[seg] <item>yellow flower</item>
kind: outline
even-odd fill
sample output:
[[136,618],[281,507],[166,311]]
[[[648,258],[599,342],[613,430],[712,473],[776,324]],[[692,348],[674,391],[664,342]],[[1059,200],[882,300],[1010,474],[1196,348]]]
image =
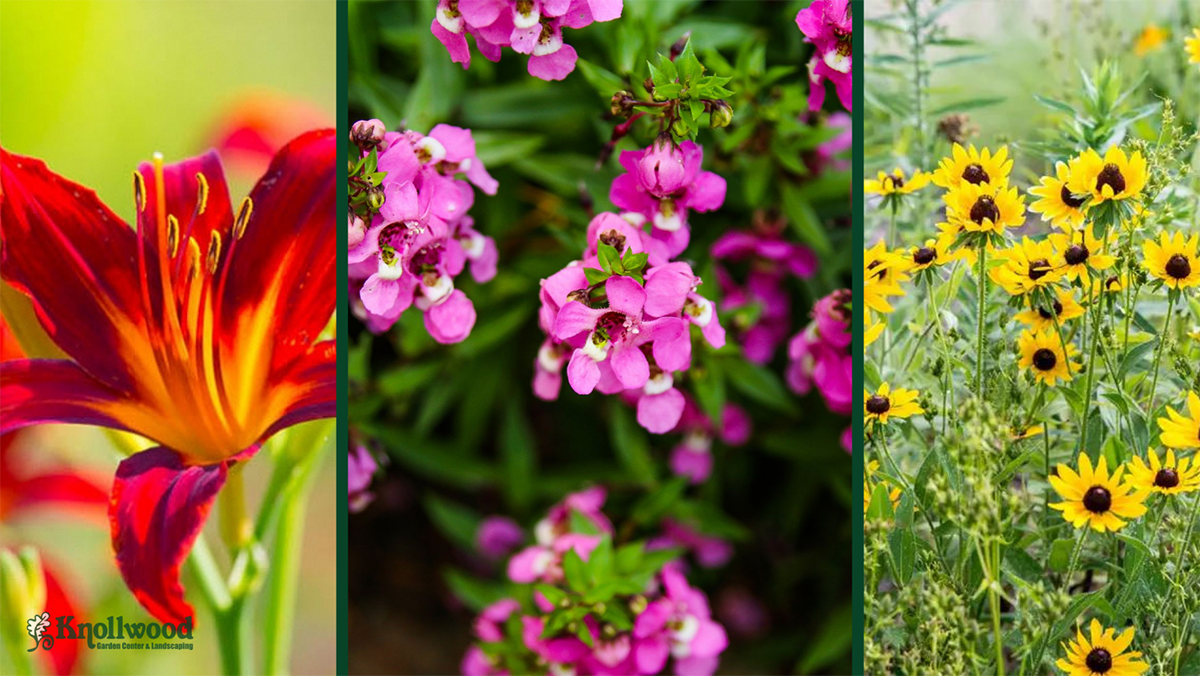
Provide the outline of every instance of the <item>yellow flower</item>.
[[957,260],[966,260],[973,258],[971,250],[967,249],[949,250],[953,242],[953,237],[942,236],[937,239],[928,239],[923,246],[910,248],[905,256],[905,260],[910,266],[910,271],[917,272],[931,267],[944,265]]
[[1076,528],[1088,526],[1099,532],[1116,531],[1126,526],[1126,520],[1142,516],[1147,511],[1144,502],[1149,494],[1134,490],[1129,483],[1122,484],[1120,480],[1125,470],[1124,466],[1120,467],[1110,476],[1108,471],[1106,458],[1102,456],[1094,470],[1088,454],[1080,453],[1078,461],[1079,473],[1064,464],[1057,464],[1056,474],[1049,477],[1050,484],[1065,501],[1049,504],[1051,508],[1063,512],[1063,517]]
[[1144,157],[1137,151],[1128,156],[1121,148],[1115,146],[1110,148],[1102,158],[1095,150],[1089,149],[1079,156],[1071,160],[1069,168],[1070,177],[1067,186],[1071,193],[1082,196],[1087,195],[1091,197],[1093,205],[1109,200],[1125,200],[1139,197],[1147,181],[1147,166]]
[[919,391],[896,388],[893,392],[888,383],[882,383],[876,393],[864,392],[864,421],[868,424],[886,424],[890,418],[907,418],[913,415],[924,413],[924,411],[916,402],[919,395]]
[[1000,250],[995,254],[1004,264],[989,270],[990,277],[1011,295],[1017,296],[1026,295],[1039,288],[1053,285],[1063,278],[1064,263],[1049,240],[1034,241],[1025,236],[1021,242],[1009,248]]
[[1149,665],[1138,660],[1143,654],[1137,651],[1125,652],[1132,642],[1134,635],[1134,627],[1130,627],[1118,636],[1114,628],[1104,629],[1097,619],[1092,619],[1090,626],[1090,640],[1084,636],[1083,630],[1077,629],[1077,639],[1062,645],[1066,658],[1057,660],[1056,665],[1065,672],[1066,676],[1138,676],[1148,669]]
[[1163,445],[1170,448],[1181,449],[1200,447],[1200,396],[1193,392],[1189,391],[1187,397],[1188,417],[1183,416],[1172,407],[1167,405],[1167,418],[1159,418],[1158,423],[1161,430],[1160,440]]
[[1015,188],[1007,188],[1002,184],[982,183],[978,185],[964,182],[944,195],[943,199],[947,207],[947,217],[950,223],[964,230],[974,232],[990,232],[1002,235],[1006,228],[1020,226],[1025,222],[1025,212],[1024,199]]
[[882,333],[886,325],[881,321],[876,320],[871,317],[870,311],[864,312],[864,346],[868,346],[875,342]]
[[1073,292],[1069,289],[1059,289],[1055,291],[1057,297],[1051,308],[1040,306],[1036,308],[1030,307],[1014,316],[1016,320],[1030,326],[1033,331],[1040,331],[1044,329],[1055,330],[1055,320],[1056,316],[1059,324],[1084,315],[1085,309],[1075,300]]
[[1200,235],[1194,235],[1186,241],[1182,232],[1177,232],[1171,235],[1163,231],[1157,243],[1153,240],[1147,240],[1144,244],[1144,267],[1155,277],[1164,281],[1167,286],[1173,289],[1187,288],[1200,284],[1200,259],[1197,255],[1197,248],[1200,243]]
[[1165,31],[1155,24],[1149,24],[1144,28],[1135,41],[1134,46],[1134,51],[1137,56],[1141,57],[1152,51],[1156,51],[1165,43],[1169,36],[1169,32]]
[[1152,449],[1148,449],[1149,466],[1139,457],[1135,456],[1130,463],[1127,482],[1142,491],[1169,494],[1175,494],[1194,491],[1200,488],[1200,462],[1194,462],[1195,458],[1186,458],[1177,460],[1173,450],[1168,450],[1164,462],[1160,462],[1159,455]]
[[883,172],[878,172],[878,178],[874,180],[866,179],[864,188],[867,193],[882,195],[886,196],[896,194],[909,194],[926,186],[930,181],[930,174],[919,171],[914,172],[912,176],[906,179],[904,170],[896,167],[890,175]]
[[951,157],[942,159],[938,169],[934,171],[932,178],[933,183],[943,188],[954,189],[964,184],[977,185],[987,183],[998,186],[1006,186],[1013,162],[1007,158],[1007,147],[1001,147],[994,155],[985,147],[981,153],[972,145],[965,149],[957,142],[953,147]]
[[[875,483],[871,480],[872,476],[879,466],[878,461],[872,460],[868,462],[866,469],[866,476],[864,482],[864,513],[869,510],[871,499],[874,492]],[[897,509],[899,504],[902,493],[901,488],[895,487],[889,491],[889,498],[892,504],[893,511]]]
[[1115,232],[1100,238],[1094,236],[1092,227],[1088,225],[1076,232],[1066,233],[1051,233],[1049,239],[1064,264],[1063,271],[1068,280],[1079,280],[1086,289],[1092,285],[1089,270],[1096,271],[1108,270],[1116,263],[1115,257],[1105,252],[1115,241]]
[[1064,230],[1080,229],[1084,221],[1086,196],[1075,196],[1067,187],[1070,177],[1070,173],[1067,163],[1056,162],[1056,175],[1042,177],[1039,185],[1028,190],[1031,195],[1040,198],[1029,206],[1030,211],[1042,214],[1042,221],[1050,221],[1054,226]]
[[1189,63],[1200,63],[1200,28],[1194,28],[1192,37],[1185,38],[1185,48],[1189,58]]
[[1038,331],[1024,330],[1017,341],[1020,354],[1019,368],[1032,370],[1035,380],[1052,387],[1059,380],[1069,382],[1073,378],[1072,373],[1082,369],[1079,363],[1069,361],[1077,353],[1073,344],[1067,343],[1065,352],[1058,332],[1052,327]]
[[1011,440],[1016,441],[1031,438],[1045,433],[1044,425],[1039,424],[1024,429],[1014,426],[1011,431]]
[[887,251],[884,242],[880,242],[864,252],[864,286],[865,308],[886,314],[895,310],[887,300],[889,296],[902,296],[906,293],[898,284],[909,279],[906,273],[910,265],[901,255]]

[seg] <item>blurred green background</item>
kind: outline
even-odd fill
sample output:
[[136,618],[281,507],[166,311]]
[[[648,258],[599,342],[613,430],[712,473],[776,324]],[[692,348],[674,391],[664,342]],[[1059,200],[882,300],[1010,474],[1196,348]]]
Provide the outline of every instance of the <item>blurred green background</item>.
[[[134,215],[130,177],[136,165],[158,150],[169,162],[200,153],[212,145],[231,112],[270,95],[332,126],[336,101],[336,6],[331,0],[242,2],[32,2],[5,0],[0,3],[0,141],[9,151],[43,158],[55,172],[94,189],[117,214],[128,220]],[[0,545],[36,544],[62,574],[89,618],[123,614],[129,621],[147,616],[122,584],[113,559],[103,510],[83,520],[49,510],[0,527]],[[326,461],[311,497],[296,613],[292,673],[333,673],[336,668],[336,464]],[[219,670],[215,629],[198,593],[188,593],[197,611],[194,651],[81,651],[77,673],[211,674]],[[88,470],[107,488],[120,455],[103,433],[82,427],[45,426],[19,434],[12,450],[27,468],[69,464]],[[247,466],[248,499],[252,510],[272,468],[265,453]],[[244,170],[230,176],[234,203],[256,177]],[[210,543],[227,571],[215,533],[216,511],[209,520]],[[184,566],[184,586],[195,590],[189,567]]]

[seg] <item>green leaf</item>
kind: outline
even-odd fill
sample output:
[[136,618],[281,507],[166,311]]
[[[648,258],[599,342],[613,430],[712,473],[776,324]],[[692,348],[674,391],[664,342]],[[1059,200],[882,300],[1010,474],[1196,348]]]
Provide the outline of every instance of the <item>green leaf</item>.
[[645,542],[641,541],[635,541],[623,545],[618,548],[615,553],[615,566],[618,574],[627,574],[639,568],[642,560],[642,556]]
[[808,648],[797,663],[794,672],[798,674],[807,674],[816,672],[834,664],[848,652],[853,635],[852,608],[845,604],[829,615],[815,635],[807,641]]
[[474,511],[460,504],[443,498],[430,490],[423,501],[426,511],[435,525],[447,538],[469,551],[474,551],[476,547],[475,542],[476,532],[481,519]]
[[656,490],[648,492],[637,501],[631,510],[631,518],[635,523],[648,526],[655,525],[681,496],[688,483],[687,477],[674,477]]
[[770,369],[753,363],[743,358],[731,358],[723,360],[722,366],[728,377],[729,384],[748,397],[767,407],[780,412],[794,414],[796,409],[788,392],[778,374]]
[[608,272],[591,268],[584,268],[585,277],[590,285],[595,285],[609,278],[612,275]]
[[475,612],[479,612],[489,605],[505,597],[506,593],[505,586],[477,578],[462,571],[453,568],[444,570],[443,576],[452,593],[466,606]]
[[782,210],[801,239],[815,250],[819,255],[826,256],[833,254],[833,248],[824,228],[811,204],[804,198],[798,186],[789,182],[782,182]]
[[618,91],[625,89],[625,82],[621,77],[599,66],[584,59],[578,59],[577,64],[584,77],[592,86],[602,98],[608,100]]
[[1076,542],[1072,539],[1054,539],[1051,548],[1049,562],[1050,569],[1056,572],[1065,572],[1070,563],[1070,558]]
[[619,261],[620,257],[618,253],[614,247],[608,244],[601,243],[598,247],[598,256],[601,267],[605,272],[614,273],[614,262]]
[[592,586],[596,587],[610,580],[613,576],[614,558],[611,537],[604,537],[592,552],[587,562],[588,573]]
[[499,445],[501,453],[501,462],[504,494],[510,505],[519,512],[527,510],[531,505],[533,499],[537,457],[534,435],[523,408],[523,398],[519,396],[509,396],[507,400],[506,408],[500,431]]
[[648,258],[648,253],[632,253],[626,251],[623,261],[623,266],[626,271],[632,273],[642,272],[646,265]]
[[868,504],[867,516],[869,520],[891,520],[895,517],[893,506],[889,495],[890,491],[889,487],[883,483],[879,483],[874,487],[869,505]]
[[586,565],[574,549],[570,549],[563,556],[562,563],[565,576],[569,586],[574,591],[581,592],[586,590],[589,585]]
[[657,475],[654,462],[650,455],[650,450],[645,431],[635,423],[628,408],[619,402],[614,402],[610,409],[610,433],[614,449],[621,465],[635,482],[645,486],[654,486],[657,482]]
[[889,536],[889,546],[891,553],[897,581],[903,586],[910,581],[914,571],[916,559],[916,538],[910,528],[896,528]]
[[690,374],[692,378],[694,392],[701,408],[711,420],[719,422],[722,418],[726,400],[726,387],[721,362],[711,358],[702,369],[693,368]]
[[558,606],[564,600],[568,598],[568,594],[559,588],[548,584],[535,584],[534,589],[541,593],[551,605]]

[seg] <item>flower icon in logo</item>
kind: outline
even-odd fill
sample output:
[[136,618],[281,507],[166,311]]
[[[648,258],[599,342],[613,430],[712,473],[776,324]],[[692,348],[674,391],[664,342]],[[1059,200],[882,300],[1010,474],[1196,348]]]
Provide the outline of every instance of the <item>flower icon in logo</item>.
[[35,639],[35,646],[26,652],[31,652],[37,649],[39,643],[43,644],[44,649],[49,650],[53,644],[53,637],[47,635],[43,641],[43,636],[50,625],[49,616],[48,612],[44,612],[40,615],[36,615],[27,621],[27,627],[28,634]]

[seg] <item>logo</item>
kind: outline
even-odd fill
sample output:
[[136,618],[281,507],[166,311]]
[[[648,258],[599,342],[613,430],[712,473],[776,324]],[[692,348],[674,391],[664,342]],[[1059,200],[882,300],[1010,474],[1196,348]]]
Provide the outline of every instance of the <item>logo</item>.
[[168,623],[125,623],[122,616],[109,616],[106,622],[74,622],[75,616],[60,616],[56,618],[56,634],[50,635],[51,619],[47,611],[30,618],[27,623],[27,632],[35,641],[34,646],[26,652],[33,652],[40,647],[45,650],[51,650],[57,640],[86,640],[90,649],[156,650],[192,650],[192,616],[188,617],[177,625]]

